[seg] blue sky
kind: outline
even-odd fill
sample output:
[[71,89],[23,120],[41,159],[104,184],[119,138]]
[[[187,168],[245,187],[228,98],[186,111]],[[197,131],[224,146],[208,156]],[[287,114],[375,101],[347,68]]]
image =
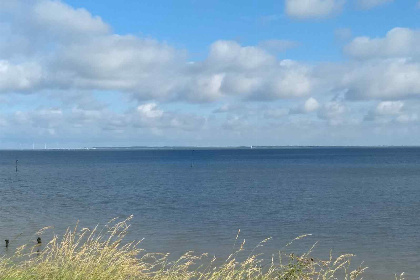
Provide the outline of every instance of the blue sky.
[[344,4],[343,11],[337,16],[329,16],[325,19],[307,20],[298,20],[287,16],[284,6],[284,1],[235,1],[190,0],[180,1],[140,1],[128,0],[122,5],[117,1],[78,1],[66,1],[72,6],[86,8],[94,14],[99,15],[110,24],[115,32],[121,34],[137,34],[167,42],[179,48],[186,48],[194,59],[204,59],[210,44],[218,40],[234,40],[246,45],[255,45],[264,40],[281,38],[299,42],[301,47],[291,51],[287,54],[287,58],[313,61],[323,61],[327,59],[342,59],[341,50],[336,46],[335,29],[340,28],[350,28],[354,36],[384,36],[388,31],[397,26],[415,28],[419,25],[419,11],[415,9],[416,1],[389,1],[368,10],[362,8],[354,1],[349,1]]
[[332,0],[230,1],[193,0],[167,1],[97,1],[7,0],[0,5],[0,148],[32,148],[32,144],[42,148],[46,142],[50,147],[161,145],[200,146],[275,145],[419,145],[420,127],[420,50],[420,2],[391,0]]

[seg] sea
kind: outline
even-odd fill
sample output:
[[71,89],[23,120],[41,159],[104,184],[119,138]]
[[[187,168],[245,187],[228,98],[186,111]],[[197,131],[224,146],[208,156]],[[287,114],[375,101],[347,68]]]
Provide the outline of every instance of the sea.
[[[191,250],[224,258],[234,250],[236,236],[240,229],[239,241],[246,240],[246,248],[255,249],[268,258],[282,250],[302,252],[316,243],[313,254],[316,258],[328,258],[330,253],[335,256],[345,253],[354,253],[353,266],[369,266],[364,279],[394,279],[394,275],[405,271],[405,279],[417,279],[420,275],[420,147],[286,147],[282,148],[241,148],[207,149],[203,148],[52,150],[0,150],[0,254],[8,254],[22,244],[36,242],[36,231],[49,225],[53,234],[60,234],[77,223],[82,227],[102,226],[114,218],[133,217],[127,238],[133,240],[143,240],[140,246],[149,252],[170,252],[175,256]],[[312,234],[286,247],[288,242],[303,234]],[[272,237],[263,247],[258,247],[259,241]],[[6,249],[1,242],[10,239],[10,246]],[[48,241],[47,234],[42,241]]]

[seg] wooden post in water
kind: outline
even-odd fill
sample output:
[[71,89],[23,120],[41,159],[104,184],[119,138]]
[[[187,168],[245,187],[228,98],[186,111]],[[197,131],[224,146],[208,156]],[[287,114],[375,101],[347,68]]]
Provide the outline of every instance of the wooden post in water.
[[18,160],[16,160],[16,172],[18,172]]

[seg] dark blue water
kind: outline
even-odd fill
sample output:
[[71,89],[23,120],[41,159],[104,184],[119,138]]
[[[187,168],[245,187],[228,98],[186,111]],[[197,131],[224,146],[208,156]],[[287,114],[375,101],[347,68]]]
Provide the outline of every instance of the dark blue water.
[[[273,238],[263,251],[274,253],[295,237],[307,233],[314,234],[296,246],[308,247],[319,240],[315,255],[326,258],[330,249],[336,254],[347,252],[357,254],[356,263],[363,261],[370,267],[367,278],[380,279],[393,279],[393,274],[405,271],[408,279],[417,279],[414,275],[420,276],[420,148],[292,148],[286,149],[179,150],[69,151],[0,151],[0,239],[12,239],[11,247],[33,240],[35,231],[45,226],[52,226],[58,234],[78,220],[84,226],[93,226],[116,217],[126,217],[134,213],[129,239],[145,239],[143,245],[147,250],[180,253],[188,250],[223,255],[230,254],[238,228],[250,247],[268,237]],[[15,159],[19,159],[19,172],[15,172]]]

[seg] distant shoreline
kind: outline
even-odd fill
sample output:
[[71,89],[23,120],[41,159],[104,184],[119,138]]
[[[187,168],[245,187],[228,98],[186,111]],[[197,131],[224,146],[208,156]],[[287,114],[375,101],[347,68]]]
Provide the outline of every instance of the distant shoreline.
[[96,150],[100,151],[113,150],[178,150],[250,150],[254,149],[258,150],[283,149],[385,149],[392,148],[396,149],[415,148],[420,148],[420,146],[393,146],[389,145],[371,146],[300,146],[295,146],[155,146],[140,146],[118,147],[94,147],[72,148],[58,148],[36,149],[0,149],[0,151],[87,151]]

